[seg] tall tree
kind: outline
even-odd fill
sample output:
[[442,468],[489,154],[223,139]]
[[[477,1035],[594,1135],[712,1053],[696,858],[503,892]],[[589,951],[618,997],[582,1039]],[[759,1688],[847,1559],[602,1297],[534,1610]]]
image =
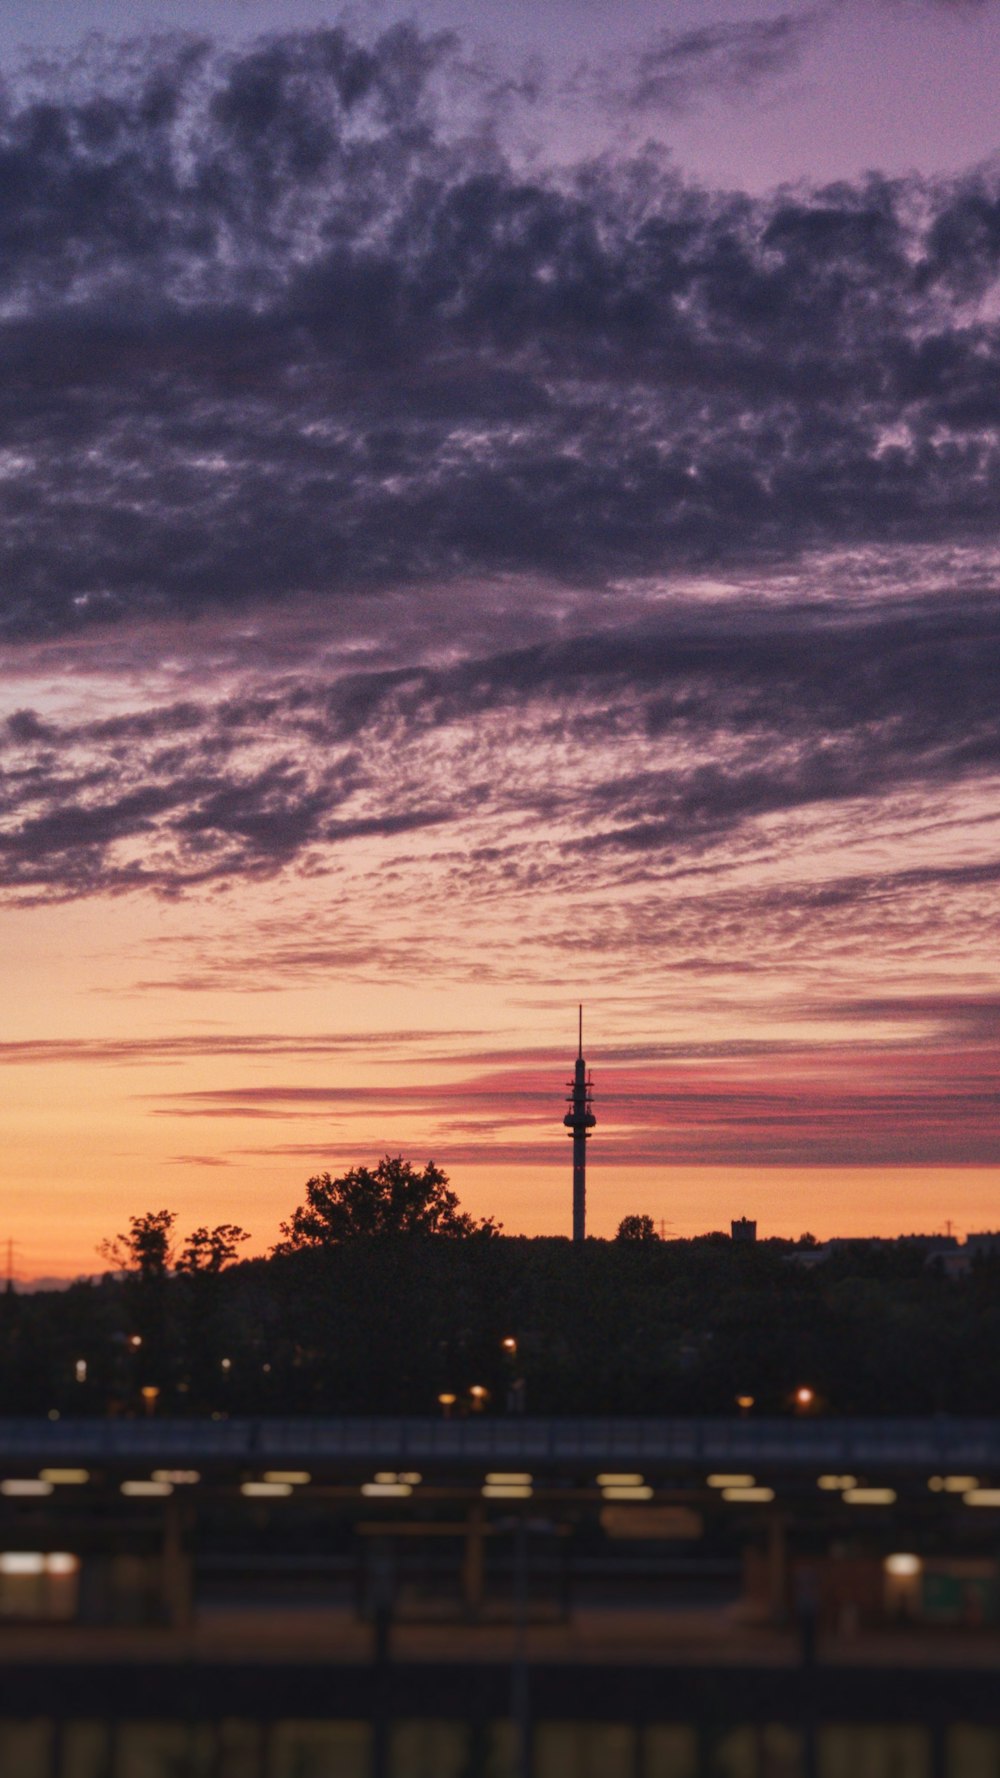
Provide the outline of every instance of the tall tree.
[[210,1230],[202,1225],[188,1236],[177,1260],[176,1271],[193,1275],[215,1275],[237,1258],[239,1245],[249,1239],[249,1234],[238,1225],[222,1224]]
[[628,1242],[658,1240],[653,1218],[646,1214],[632,1214],[623,1218],[617,1228],[615,1240]]
[[310,1179],[306,1185],[306,1200],[281,1227],[284,1238],[275,1251],[284,1252],[333,1246],[358,1237],[425,1236],[459,1238],[497,1233],[498,1225],[490,1218],[479,1222],[459,1208],[458,1197],[450,1187],[447,1175],[431,1161],[419,1169],[402,1157],[385,1156],[373,1167],[358,1165],[336,1179],[327,1172]]
[[172,1233],[177,1213],[164,1209],[129,1218],[129,1230],[101,1243],[97,1251],[115,1271],[122,1272],[146,1283],[165,1277],[173,1261]]

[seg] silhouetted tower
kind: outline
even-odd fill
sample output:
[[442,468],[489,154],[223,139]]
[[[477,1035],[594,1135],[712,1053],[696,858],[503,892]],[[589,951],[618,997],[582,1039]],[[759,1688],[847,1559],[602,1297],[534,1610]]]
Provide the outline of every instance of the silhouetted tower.
[[592,1082],[587,1072],[582,1047],[582,1005],[579,1009],[579,1042],[574,1077],[568,1102],[570,1108],[563,1121],[573,1139],[573,1242],[582,1242],[585,1238],[586,1206],[586,1143],[597,1120],[592,1109]]

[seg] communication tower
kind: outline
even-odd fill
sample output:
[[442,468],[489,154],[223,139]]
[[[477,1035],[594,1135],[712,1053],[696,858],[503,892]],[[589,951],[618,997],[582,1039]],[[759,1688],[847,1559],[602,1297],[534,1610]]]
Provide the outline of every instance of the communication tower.
[[597,1120],[592,1109],[592,1081],[587,1071],[582,1048],[582,1004],[579,1009],[579,1041],[573,1081],[569,1083],[570,1093],[567,1102],[570,1108],[563,1121],[573,1141],[573,1242],[583,1242],[585,1238],[586,1210],[586,1143]]

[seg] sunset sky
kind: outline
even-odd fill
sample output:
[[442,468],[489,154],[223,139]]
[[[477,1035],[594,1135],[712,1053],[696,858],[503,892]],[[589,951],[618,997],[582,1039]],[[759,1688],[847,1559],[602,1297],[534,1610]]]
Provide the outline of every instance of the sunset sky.
[[265,1251],[311,1173],[392,1151],[445,1166],[465,1207],[521,1233],[568,1233],[571,1153],[560,1123],[581,998],[599,1122],[590,1153],[590,1229],[604,1235],[635,1210],[685,1236],[755,1215],[764,1235],[1000,1227],[998,884],[1000,880],[1000,0],[832,0],[768,10],[763,0],[432,0],[331,9],[317,0],[128,0],[89,0],[7,0],[0,22],[2,739],[3,1218],[22,1279],[94,1271],[96,1244],[140,1210],[175,1207],[181,1226],[236,1219]]

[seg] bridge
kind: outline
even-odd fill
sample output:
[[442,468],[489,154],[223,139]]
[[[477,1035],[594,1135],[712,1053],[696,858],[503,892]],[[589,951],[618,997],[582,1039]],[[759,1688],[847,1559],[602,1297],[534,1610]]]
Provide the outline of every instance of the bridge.
[[0,1419],[0,1471],[74,1464],[116,1469],[137,1465],[199,1468],[207,1473],[295,1464],[332,1475],[411,1466],[459,1478],[501,1466],[531,1472],[534,1479],[565,1478],[584,1483],[609,1469],[635,1469],[657,1481],[699,1483],[707,1472],[724,1468],[749,1470],[759,1477],[807,1478],[827,1471],[923,1480],[961,1470],[982,1480],[1000,1476],[1000,1418],[796,1418],[746,1419],[491,1417],[483,1414],[459,1420],[404,1417],[173,1419]]

